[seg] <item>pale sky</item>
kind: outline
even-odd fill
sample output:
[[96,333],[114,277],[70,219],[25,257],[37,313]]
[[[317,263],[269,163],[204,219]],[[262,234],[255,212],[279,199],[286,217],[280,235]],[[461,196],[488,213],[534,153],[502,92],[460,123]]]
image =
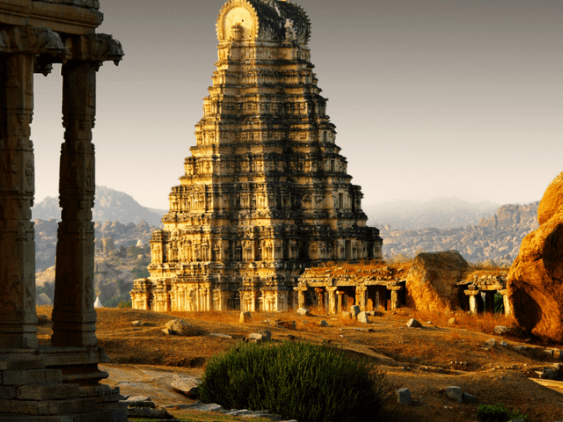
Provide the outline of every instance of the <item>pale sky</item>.
[[[364,193],[364,206],[403,199],[426,200],[437,197],[457,197],[470,202],[523,203],[539,200],[550,181],[563,170],[563,1],[559,0],[296,0],[307,12],[312,22],[311,57],[324,96],[328,98],[327,112],[338,133],[336,141],[348,161],[348,171]],[[111,34],[122,43],[126,55],[118,68],[108,62],[98,71],[97,114],[94,142],[96,146],[96,183],[131,195],[144,206],[168,209],[168,194],[183,173],[183,161],[195,143],[194,126],[202,116],[202,108],[217,57],[215,22],[224,0],[100,0],[105,19],[98,32]],[[63,138],[61,122],[61,79],[59,65],[50,76],[35,75],[35,111],[32,132],[36,155],[36,203],[48,196],[57,196],[59,155]]]

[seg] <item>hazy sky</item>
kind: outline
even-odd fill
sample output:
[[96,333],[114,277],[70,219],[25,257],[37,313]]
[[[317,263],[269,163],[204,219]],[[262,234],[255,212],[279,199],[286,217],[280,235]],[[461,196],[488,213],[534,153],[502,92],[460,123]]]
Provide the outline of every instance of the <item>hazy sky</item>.
[[[320,87],[328,101],[327,111],[337,128],[337,144],[341,147],[354,183],[362,186],[365,205],[404,199],[425,200],[437,197],[457,197],[471,202],[524,203],[540,199],[547,185],[563,168],[563,0],[298,0],[312,20],[311,54]],[[194,126],[202,116],[202,108],[217,57],[215,23],[224,0],[100,0],[105,19],[98,32],[111,34],[122,43],[126,55],[118,68],[108,62],[98,71],[97,115],[95,132],[97,184],[129,193],[144,206],[167,209],[169,191],[183,173],[183,161],[195,143]],[[35,112],[32,133],[36,154],[36,203],[46,196],[57,196],[59,155],[62,139],[60,66],[49,76],[35,75]]]

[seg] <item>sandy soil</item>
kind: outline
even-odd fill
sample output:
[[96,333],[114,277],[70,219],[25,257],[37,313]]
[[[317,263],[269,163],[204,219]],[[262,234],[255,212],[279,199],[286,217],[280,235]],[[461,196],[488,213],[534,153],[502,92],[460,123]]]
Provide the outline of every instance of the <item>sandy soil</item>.
[[[174,392],[168,384],[176,371],[196,377],[202,376],[206,360],[253,333],[263,329],[271,330],[274,341],[311,341],[343,348],[353,355],[367,356],[375,361],[393,386],[385,403],[382,420],[391,422],[414,421],[426,422],[475,421],[478,404],[453,402],[446,397],[444,388],[454,385],[475,396],[484,404],[503,403],[508,409],[518,409],[528,415],[528,422],[554,422],[563,418],[563,380],[539,381],[536,373],[559,362],[559,345],[541,343],[533,338],[492,336],[494,325],[511,325],[510,319],[490,315],[471,317],[464,314],[436,315],[424,314],[406,308],[393,312],[382,313],[366,325],[321,314],[305,317],[290,313],[284,314],[255,313],[251,323],[239,324],[237,312],[189,314],[164,314],[126,309],[103,309],[98,312],[97,333],[100,345],[105,347],[111,362],[100,367],[111,375],[107,383],[121,388],[123,395],[147,395],[160,405],[191,403],[189,399]],[[179,317],[193,326],[193,335],[188,337],[170,336],[161,332],[165,322]],[[408,387],[415,402],[410,406],[398,406],[393,391],[400,387]],[[40,339],[47,344],[50,334],[50,323],[40,325]],[[407,328],[406,323],[412,316],[424,324],[422,328]],[[132,321],[143,321],[144,327],[133,327]],[[555,357],[548,355],[545,349],[556,349]],[[497,345],[491,346],[484,343],[493,337]],[[331,326],[325,328],[318,326],[322,319]],[[457,319],[453,326],[446,322],[452,317]],[[49,314],[49,309],[41,309],[38,313]],[[219,337],[214,334],[226,334],[232,338]]]

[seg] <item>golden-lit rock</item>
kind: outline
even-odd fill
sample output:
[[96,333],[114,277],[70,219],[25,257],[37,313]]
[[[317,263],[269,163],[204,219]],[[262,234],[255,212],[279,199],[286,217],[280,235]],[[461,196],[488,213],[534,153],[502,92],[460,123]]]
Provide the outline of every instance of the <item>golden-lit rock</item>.
[[407,277],[406,283],[407,295],[407,306],[420,310],[425,310],[441,312],[447,309],[454,309],[460,307],[459,289],[457,283],[461,281],[465,272],[469,269],[469,265],[458,251],[446,251],[433,253],[421,253],[417,255]]
[[538,209],[538,221],[541,226],[556,214],[563,212],[563,173],[560,173],[551,183],[546,190],[540,203]]
[[563,192],[563,173],[556,177],[546,190],[538,211],[539,228],[525,237],[522,242],[519,255],[512,265],[508,277],[508,296],[514,317],[519,326],[535,336],[558,342],[563,341]]

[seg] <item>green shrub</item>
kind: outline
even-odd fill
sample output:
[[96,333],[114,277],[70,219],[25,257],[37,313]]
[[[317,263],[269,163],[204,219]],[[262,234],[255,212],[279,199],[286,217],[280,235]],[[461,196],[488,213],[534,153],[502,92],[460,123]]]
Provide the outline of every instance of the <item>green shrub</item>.
[[361,420],[376,421],[381,407],[383,396],[390,388],[383,373],[379,372],[372,363],[365,359],[357,359],[347,356],[342,350],[308,343],[286,342],[280,344],[268,343],[240,343],[228,350],[223,354],[217,355],[208,361],[200,390],[202,401],[218,403],[227,409],[241,409],[245,408],[257,410],[267,409],[287,419],[297,419],[301,422],[349,422]]
[[494,313],[503,314],[504,314],[504,298],[502,294],[498,293],[495,293],[493,303]]
[[507,422],[514,419],[527,419],[527,415],[521,414],[519,410],[513,411],[508,410],[502,404],[498,403],[494,405],[480,405],[477,412],[477,416],[481,422]]

